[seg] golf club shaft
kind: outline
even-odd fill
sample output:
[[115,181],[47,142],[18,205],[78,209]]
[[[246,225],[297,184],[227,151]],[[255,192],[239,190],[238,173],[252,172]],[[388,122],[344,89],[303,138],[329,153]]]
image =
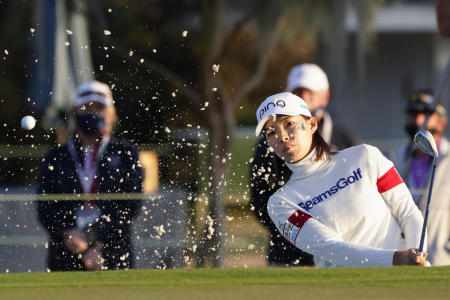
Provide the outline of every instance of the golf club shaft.
[[436,163],[436,159],[434,156],[433,161],[432,170],[430,183],[427,201],[422,230],[419,248],[419,255],[422,255],[423,251],[425,237],[427,222],[429,210],[429,206],[431,198],[433,185],[435,172],[436,166],[435,161]]

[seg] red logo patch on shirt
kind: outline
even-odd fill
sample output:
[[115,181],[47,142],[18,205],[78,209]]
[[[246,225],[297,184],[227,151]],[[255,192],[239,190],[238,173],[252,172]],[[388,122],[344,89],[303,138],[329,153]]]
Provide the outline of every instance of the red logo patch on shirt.
[[282,232],[283,236],[287,239],[293,244],[295,245],[296,240],[300,230],[307,221],[311,216],[302,212],[298,210],[293,214],[292,214],[284,225],[283,228]]

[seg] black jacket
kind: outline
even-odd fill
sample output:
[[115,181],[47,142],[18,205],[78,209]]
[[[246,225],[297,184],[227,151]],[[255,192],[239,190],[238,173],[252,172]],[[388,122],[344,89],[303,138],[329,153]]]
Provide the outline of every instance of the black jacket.
[[[140,206],[140,199],[130,200],[99,200],[95,202],[101,212],[101,219],[93,225],[91,231],[96,239],[103,243],[102,255],[105,260],[105,266],[109,269],[120,269],[132,267],[133,256],[131,244],[131,223],[138,213]],[[142,171],[138,159],[138,150],[131,144],[112,137],[97,165],[97,193],[142,193]],[[64,231],[76,227],[75,211],[82,205],[84,201],[37,201],[37,207],[39,220],[47,230],[49,234],[49,244],[48,269],[53,270],[85,270],[83,263],[65,247],[62,235]],[[75,162],[70,152],[67,144],[51,148],[42,161],[38,181],[40,194],[79,194],[83,193]],[[81,149],[76,141],[76,149]]]
[[[290,266],[298,265],[303,266],[310,266],[314,265],[313,256],[307,253],[302,251],[287,241],[279,232],[269,217],[267,210],[267,203],[271,195],[288,181],[292,173],[285,163],[272,152],[268,151],[268,146],[263,138],[258,141],[256,146],[253,160],[250,167],[251,199],[251,204],[254,208],[253,211],[258,220],[268,228],[270,236],[270,242],[268,248],[268,260],[270,264]],[[333,124],[333,129],[331,137],[332,150],[343,149],[361,143],[358,137],[341,126]],[[319,132],[321,130],[319,122]]]

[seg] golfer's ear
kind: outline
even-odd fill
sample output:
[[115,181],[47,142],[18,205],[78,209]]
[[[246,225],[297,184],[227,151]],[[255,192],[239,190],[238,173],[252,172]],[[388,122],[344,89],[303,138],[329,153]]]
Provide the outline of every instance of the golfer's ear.
[[308,121],[308,122],[310,126],[310,128],[313,134],[318,128],[318,122],[316,118],[315,117],[311,117]]

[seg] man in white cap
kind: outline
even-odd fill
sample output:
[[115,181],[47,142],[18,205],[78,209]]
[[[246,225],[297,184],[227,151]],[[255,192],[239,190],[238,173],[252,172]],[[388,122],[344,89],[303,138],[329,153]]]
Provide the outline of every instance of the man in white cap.
[[[267,203],[270,196],[290,178],[291,172],[282,160],[269,150],[264,138],[258,140],[250,170],[251,190],[251,206],[258,220],[269,228],[270,240],[268,250],[268,263],[275,266],[310,266],[314,265],[313,257],[288,243],[279,233],[267,213]],[[347,148],[361,143],[360,138],[341,126],[334,124],[329,114],[325,109],[328,104],[330,96],[329,82],[326,73],[318,66],[314,64],[300,64],[291,69],[288,76],[286,90],[302,98],[306,103],[309,109],[318,121],[318,130],[327,144],[334,150]]]
[[108,199],[95,200],[92,194],[115,193],[140,193],[142,189],[142,173],[136,147],[128,142],[116,138],[111,135],[114,123],[117,119],[113,103],[112,92],[106,84],[96,81],[80,85],[77,89],[72,112],[73,134],[66,144],[52,147],[43,159],[38,180],[40,194],[86,194],[88,200],[72,201],[38,201],[38,218],[49,233],[49,248],[47,266],[52,271],[119,269],[132,268],[133,256],[131,244],[131,223],[139,211],[140,200],[115,201]]

